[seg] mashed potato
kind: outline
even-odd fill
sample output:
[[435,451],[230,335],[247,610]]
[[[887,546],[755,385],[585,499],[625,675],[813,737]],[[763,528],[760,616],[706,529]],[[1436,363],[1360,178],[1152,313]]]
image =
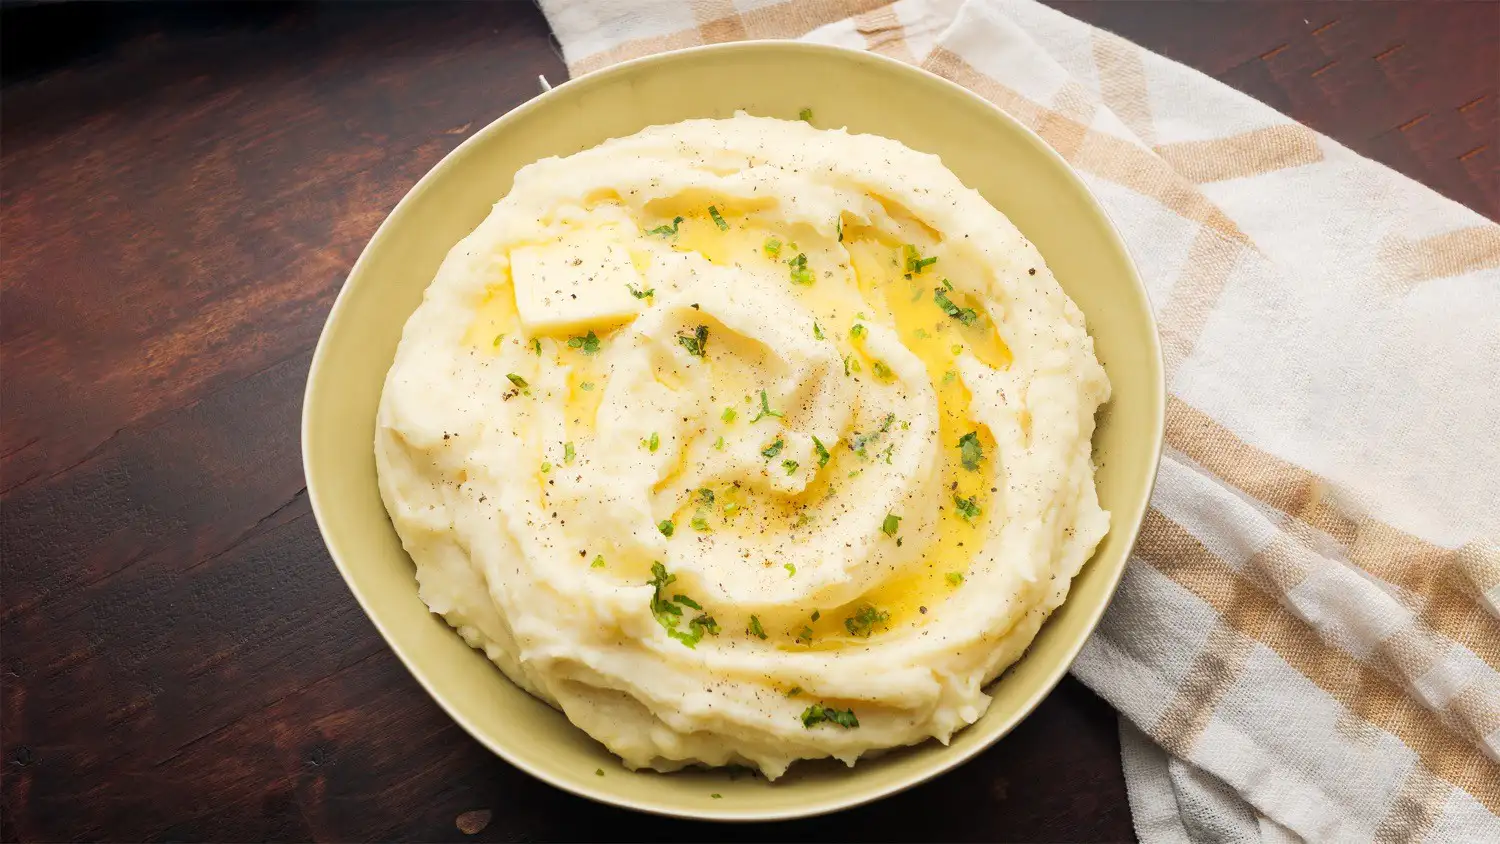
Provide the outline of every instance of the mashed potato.
[[406,328],[383,391],[375,447],[383,499],[417,570],[421,598],[522,687],[554,705],[633,767],[751,764],[773,779],[799,758],[835,757],[851,764],[864,752],[950,736],[986,711],[985,685],[1021,655],[1109,527],[1096,498],[1090,448],[1096,410],[1110,390],[1079,311],[1017,228],[938,161],[888,139],[742,115],[653,127],[580,153],[530,164],[484,222],[451,251]]

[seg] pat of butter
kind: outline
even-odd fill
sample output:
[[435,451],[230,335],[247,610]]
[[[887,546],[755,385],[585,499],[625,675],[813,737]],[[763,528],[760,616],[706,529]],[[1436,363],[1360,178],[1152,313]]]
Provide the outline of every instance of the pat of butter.
[[629,284],[639,288],[640,279],[627,249],[616,241],[598,234],[583,232],[568,235],[558,242],[545,245],[520,247],[510,252],[511,270],[519,318],[528,334],[572,331],[593,326],[607,326],[629,321],[638,314],[641,302],[630,293]]

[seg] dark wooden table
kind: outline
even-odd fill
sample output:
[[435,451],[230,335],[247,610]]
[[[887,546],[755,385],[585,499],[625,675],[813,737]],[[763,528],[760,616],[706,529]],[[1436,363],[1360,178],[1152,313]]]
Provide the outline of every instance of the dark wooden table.
[[[3,308],[0,312],[0,551],[3,780],[0,838],[9,840],[118,839],[455,839],[457,815],[487,808],[494,816],[476,839],[794,839],[1111,840],[1132,838],[1112,709],[1070,678],[1017,731],[960,771],[881,803],[827,818],[761,827],[721,827],[656,819],[589,803],[540,784],[491,755],[449,721],[403,670],[353,601],[322,547],[304,492],[297,427],[309,354],[342,279],[375,227],[413,182],[467,135],[534,94],[537,74],[566,78],[542,16],[527,2],[444,5],[276,4],[156,7],[121,4],[13,7],[3,12],[3,158]],[[1496,171],[1499,5],[1493,3],[1235,4],[1065,1],[1056,4],[1225,81],[1493,218],[1500,216]]]

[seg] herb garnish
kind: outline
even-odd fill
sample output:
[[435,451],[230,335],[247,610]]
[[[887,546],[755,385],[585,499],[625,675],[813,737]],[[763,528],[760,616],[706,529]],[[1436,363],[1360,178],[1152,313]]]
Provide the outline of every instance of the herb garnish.
[[796,568],[794,564],[790,563],[786,563],[783,567],[788,571],[788,577],[795,576],[796,572]]
[[751,615],[749,621],[748,632],[760,639],[764,640],[768,638],[762,627],[761,623],[756,615]]
[[818,459],[819,468],[825,467],[831,458],[831,455],[822,442],[813,434],[812,439]]
[[846,729],[860,727],[859,722],[852,709],[840,710],[827,707],[820,703],[815,703],[807,708],[800,717],[805,728],[810,729],[822,723],[831,723],[836,724]]
[[658,524],[659,531],[666,537],[671,537],[675,530],[675,523],[671,520],[664,520]]
[[865,327],[859,323],[855,323],[850,329],[850,335],[854,338],[859,338],[863,337],[866,331]]
[[836,220],[836,230],[838,242],[843,242],[844,238],[842,223],[842,215]]
[[527,389],[529,386],[528,382],[518,374],[510,373],[506,376],[512,384],[521,389]]
[[632,296],[638,299],[644,299],[654,295],[654,288],[642,291],[633,284],[627,283],[627,287]]
[[538,338],[533,338],[532,344],[534,352],[539,357],[542,353],[542,349]]
[[720,214],[715,206],[710,205],[708,209],[709,214],[714,223],[721,231],[725,231],[729,229],[729,225]]
[[673,219],[671,226],[664,225],[648,230],[647,234],[670,236],[675,236],[678,232],[678,228],[683,219],[680,215]]
[[881,530],[888,536],[895,536],[899,528],[899,523],[903,518],[889,513],[882,522]]
[[648,440],[643,440],[643,444],[646,445],[649,451],[654,453],[659,449],[660,441],[658,434],[656,432],[652,432]]
[[601,568],[605,567],[605,560],[602,555],[598,555],[592,562],[590,568]]
[[763,243],[763,249],[768,256],[775,257],[779,256],[782,243],[777,237],[770,237]]
[[564,443],[564,464],[570,464],[575,460],[576,454],[574,445],[571,441]]
[[579,349],[586,355],[591,356],[597,354],[600,350],[600,341],[595,332],[591,329],[586,336],[577,336],[570,338],[567,342],[568,348]]
[[875,359],[872,363],[872,370],[875,376],[880,379],[890,379],[893,374],[889,366],[882,361]]
[[788,459],[789,460],[783,460],[782,465],[788,476],[795,474],[800,464],[796,461]]
[[922,258],[916,247],[907,243],[903,248],[905,257],[904,264],[908,279],[911,274],[920,274],[924,268],[937,262],[937,256]]
[[706,356],[706,345],[708,334],[707,326],[699,324],[691,335],[680,333],[676,335],[678,341],[690,354],[701,358]]
[[719,635],[720,627],[712,617],[706,614],[700,615],[688,622],[689,631],[685,633],[676,629],[683,612],[677,604],[701,611],[701,606],[691,599],[681,594],[674,595],[670,601],[663,597],[665,587],[676,581],[676,576],[668,573],[660,562],[653,562],[651,569],[653,576],[650,583],[654,588],[651,604],[652,614],[670,636],[690,648],[694,648],[704,635]]
[[813,332],[815,339],[820,340],[826,339],[819,324],[815,319],[813,326]]
[[755,417],[750,420],[752,424],[767,416],[780,418],[785,415],[781,412],[772,410],[769,406],[767,392],[766,390],[760,390],[759,394],[761,401],[761,407],[760,411]]
[[811,122],[813,115],[811,108],[802,108],[799,113],[799,119],[800,119],[806,122]]
[[961,454],[961,463],[966,470],[977,471],[980,463],[984,458],[981,444],[976,431],[971,431],[961,437],[958,444]]
[[960,515],[967,521],[971,522],[982,514],[982,510],[976,502],[976,497],[963,498],[955,494],[954,497],[955,504]]
[[772,444],[761,451],[761,454],[768,459],[773,458],[780,453],[784,446],[784,440],[778,437]]
[[890,615],[888,611],[881,611],[867,604],[860,607],[853,616],[846,618],[844,622],[845,627],[851,635],[863,638],[869,638],[876,626],[885,624],[889,621]]
[[977,319],[978,315],[974,309],[970,308],[961,309],[948,298],[943,288],[934,288],[934,300],[938,307],[949,316],[958,320],[962,325],[970,325]]
[[506,334],[502,333],[495,336],[493,342],[493,346],[498,347]]
[[787,262],[790,269],[790,277],[792,282],[801,285],[811,285],[815,281],[812,272],[807,267],[807,259],[804,253],[799,254]]
[[949,572],[945,574],[945,580],[951,585],[957,586],[964,582],[964,575],[959,572]]

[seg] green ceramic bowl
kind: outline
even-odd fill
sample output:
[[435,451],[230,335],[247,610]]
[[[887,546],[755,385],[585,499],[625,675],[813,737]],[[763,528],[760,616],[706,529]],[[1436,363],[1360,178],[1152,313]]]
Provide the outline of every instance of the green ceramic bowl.
[[[955,767],[1005,735],[1045,697],[1063,675],[1107,607],[1139,530],[1155,476],[1163,433],[1164,387],[1158,340],[1147,296],[1119,236],[1080,180],[1045,142],[978,96],[939,77],[872,54],[790,42],[751,42],[683,50],[621,64],[561,85],[501,117],[459,146],[417,184],[383,223],[357,261],[330,314],[311,366],[303,413],[304,464],[312,506],[329,551],[357,599],[400,658],[439,704],[474,737],[509,762],[557,787],[603,802],[660,814],[723,820],[781,819],[830,812],[894,793]],[[570,154],[647,127],[694,118],[731,116],[736,109],[794,120],[802,108],[813,108],[818,125],[886,136],[940,157],[949,168],[1009,217],[1040,250],[1067,292],[1083,310],[1113,384],[1113,400],[1102,409],[1094,441],[1100,502],[1113,513],[1112,529],[1021,661],[992,684],[989,712],[945,746],[934,741],[864,760],[852,769],[831,761],[798,764],[778,782],[724,771],[632,772],[554,709],[517,688],[418,599],[412,562],[403,550],[378,495],[373,447],[376,406],[403,327],[449,249],[474,228],[509,189],[516,170],[542,157]]]

